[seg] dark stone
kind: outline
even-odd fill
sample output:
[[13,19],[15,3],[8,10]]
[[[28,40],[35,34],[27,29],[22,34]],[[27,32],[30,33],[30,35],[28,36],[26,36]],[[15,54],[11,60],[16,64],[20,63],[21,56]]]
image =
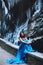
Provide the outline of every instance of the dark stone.
[[[38,12],[41,14],[39,15],[38,13],[38,17],[36,13],[36,16],[32,17],[29,21],[28,26],[28,37],[34,38],[33,39],[38,37],[42,37],[42,38],[38,39],[34,40],[33,45],[32,43],[32,47],[36,50],[40,52],[43,52],[43,39],[42,35],[43,37],[43,17],[42,19],[43,15],[42,11]],[[34,18],[33,20],[31,19]],[[34,25],[34,23],[35,23],[35,24]],[[33,26],[34,26],[34,27],[33,28]]]

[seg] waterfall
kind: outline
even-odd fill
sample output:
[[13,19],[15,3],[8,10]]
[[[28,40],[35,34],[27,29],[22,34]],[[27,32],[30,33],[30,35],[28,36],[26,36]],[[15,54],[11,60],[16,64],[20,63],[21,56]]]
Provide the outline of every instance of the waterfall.
[[35,3],[35,11],[33,15],[33,16],[37,15],[40,11],[42,6],[42,4],[41,0],[37,0]]
[[8,12],[8,9],[7,9],[3,0],[1,0],[2,2],[2,7],[5,11],[5,16]]
[[[27,11],[25,12],[27,16],[27,19],[24,24],[24,21],[22,21],[22,24],[20,26],[18,26],[18,22],[20,21],[18,19],[20,18],[17,18],[18,21],[16,21],[17,22],[17,24],[15,28],[14,32],[11,32],[10,30],[6,34],[4,37],[5,40],[7,40],[13,43],[13,44],[16,44],[18,41],[19,40],[19,34],[20,34],[20,32],[22,31],[22,29],[25,31],[25,33],[27,33],[27,25],[28,25],[29,20],[31,18],[31,12],[33,12],[30,10],[30,8],[27,9]],[[19,0],[8,0],[8,9],[7,8],[5,4],[4,0],[1,0],[2,1],[2,7],[4,9],[4,14],[3,15],[5,16],[8,15],[9,18],[9,21],[11,19],[11,16],[12,14],[9,14],[9,12],[8,9],[10,10],[10,6],[12,8],[14,6],[15,3],[17,4],[19,2]],[[35,5],[34,8],[35,8],[34,14],[32,16],[34,17],[36,15],[37,16],[40,11],[42,6],[41,5],[42,5],[41,0],[37,0],[34,5]],[[2,25],[2,28],[5,30],[7,29],[7,27],[5,22],[7,22],[4,20],[3,23],[2,23],[3,25]],[[32,28],[34,28],[36,24],[36,22],[35,21],[33,21],[32,25],[31,24]],[[30,34],[34,34],[31,32]],[[1,26],[1,23],[0,23],[0,26]],[[19,17],[21,17],[19,16]],[[35,33],[34,31],[33,31]],[[21,11],[21,10],[20,10]],[[13,22],[13,21],[12,22]],[[15,21],[14,21],[15,22]],[[0,34],[1,35],[1,34]]]
[[31,13],[29,8],[26,12],[27,16],[27,21],[20,26],[18,26],[18,21],[19,21],[18,19],[16,28],[13,33],[11,32],[7,33],[5,37],[3,38],[7,40],[8,40],[13,43],[16,44],[17,43],[19,39],[19,35],[22,30],[24,30],[25,33],[27,33],[27,28],[28,22],[31,16],[30,17]]
[[26,34],[27,30],[27,27],[29,19],[27,19],[26,23],[25,23],[18,27],[18,25],[16,28],[14,32],[15,33],[8,32],[10,33],[6,34],[7,35],[3,38],[6,40],[10,40],[9,41],[15,44],[17,44],[17,43],[19,39],[19,35],[22,30],[24,30]]
[[[21,26],[18,26],[19,19],[17,22],[16,28],[15,29],[13,33],[10,31],[7,33],[6,34],[4,37],[4,39],[13,43],[14,44],[16,44],[17,43],[19,39],[19,35],[22,30],[22,28],[25,32],[26,34],[27,32],[27,27],[30,16],[30,9],[28,9],[26,13],[27,15],[27,21],[26,22],[21,24]],[[2,8],[4,8],[4,13],[5,11],[4,15],[6,16],[8,14],[10,20],[11,16],[9,14],[7,7],[6,8],[4,0],[2,0]],[[16,3],[20,0],[17,1],[17,0],[14,1],[14,0],[13,1],[13,2],[10,0],[8,0],[8,5],[9,7],[8,7],[10,11],[10,7],[15,5],[14,4],[15,1]],[[2,27],[4,30],[7,30],[6,24],[4,20]],[[13,4],[13,5],[12,5],[12,4]]]

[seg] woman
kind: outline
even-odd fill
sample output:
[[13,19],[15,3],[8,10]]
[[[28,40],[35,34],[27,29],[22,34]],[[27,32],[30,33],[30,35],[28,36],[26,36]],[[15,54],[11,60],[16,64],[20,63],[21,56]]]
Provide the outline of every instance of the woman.
[[7,63],[12,64],[19,64],[23,63],[21,64],[26,63],[27,58],[26,57],[26,53],[34,51],[32,48],[31,44],[29,43],[31,43],[27,38],[27,36],[26,38],[24,32],[20,32],[20,42],[19,40],[20,45],[17,55],[14,59],[11,59],[7,60]]

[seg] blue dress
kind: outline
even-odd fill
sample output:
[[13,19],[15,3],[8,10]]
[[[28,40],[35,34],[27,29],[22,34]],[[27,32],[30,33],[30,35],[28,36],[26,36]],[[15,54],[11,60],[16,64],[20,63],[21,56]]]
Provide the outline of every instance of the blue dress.
[[[19,49],[15,58],[6,60],[7,63],[10,64],[21,64],[26,63],[27,58],[26,57],[26,53],[30,52],[34,52],[33,48],[32,47],[30,43],[29,45],[21,43]],[[29,40],[24,40],[24,42],[29,42]]]

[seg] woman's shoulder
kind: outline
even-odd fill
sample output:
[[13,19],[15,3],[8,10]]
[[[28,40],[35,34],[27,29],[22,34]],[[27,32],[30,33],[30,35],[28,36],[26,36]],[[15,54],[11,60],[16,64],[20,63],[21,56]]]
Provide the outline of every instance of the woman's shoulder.
[[27,37],[24,38],[27,40]]

